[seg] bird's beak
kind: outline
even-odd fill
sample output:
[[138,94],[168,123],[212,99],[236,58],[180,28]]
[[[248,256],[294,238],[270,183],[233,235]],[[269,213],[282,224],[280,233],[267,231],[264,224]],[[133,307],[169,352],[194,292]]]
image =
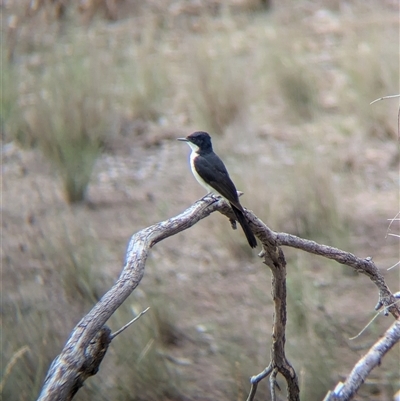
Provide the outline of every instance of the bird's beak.
[[184,138],[177,138],[178,141],[181,141],[188,142],[188,139]]

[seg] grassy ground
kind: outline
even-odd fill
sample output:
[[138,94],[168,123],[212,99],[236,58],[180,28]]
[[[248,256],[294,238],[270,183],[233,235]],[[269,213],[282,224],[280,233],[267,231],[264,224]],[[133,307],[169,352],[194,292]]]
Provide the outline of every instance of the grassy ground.
[[[215,148],[224,160],[238,188],[245,193],[241,200],[274,230],[285,231],[336,246],[362,257],[373,256],[393,292],[399,289],[399,269],[385,270],[399,260],[398,239],[387,235],[388,220],[398,213],[398,191],[397,100],[368,105],[374,98],[399,92],[399,36],[398,11],[394,2],[370,1],[341,2],[321,1],[278,2],[269,12],[256,1],[238,1],[228,8],[216,2],[138,2],[124,0],[113,10],[79,7],[68,3],[63,19],[51,3],[33,2],[30,10],[21,2],[5,2],[2,38],[2,355],[2,399],[35,399],[51,360],[59,353],[73,327],[114,282],[122,267],[126,243],[132,233],[182,211],[204,193],[190,174],[187,162],[188,148],[174,139],[200,129],[211,132]],[[213,215],[190,230],[158,245],[152,252],[141,285],[108,323],[116,330],[149,305],[152,309],[114,342],[99,371],[78,394],[76,400],[178,400],[244,399],[249,388],[248,378],[268,365],[272,311],[269,272],[250,250],[240,230],[233,232],[223,216]],[[318,400],[343,377],[390,324],[391,318],[380,317],[359,339],[350,341],[372,317],[378,294],[371,282],[341,266],[288,249],[288,356],[299,374],[303,400]],[[389,400],[399,387],[398,347],[381,362],[357,395],[359,400]],[[268,382],[260,384],[260,398],[268,399]],[[399,226],[394,224],[391,233],[399,233]]]

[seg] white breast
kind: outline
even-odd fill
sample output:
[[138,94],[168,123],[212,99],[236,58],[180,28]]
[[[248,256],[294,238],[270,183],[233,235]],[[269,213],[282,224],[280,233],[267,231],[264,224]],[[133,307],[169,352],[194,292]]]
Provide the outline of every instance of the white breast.
[[206,189],[208,193],[212,192],[218,194],[219,194],[216,190],[209,185],[205,183],[205,182],[199,175],[196,170],[194,166],[194,158],[196,157],[197,153],[195,149],[193,147],[192,150],[190,157],[190,163],[192,172],[194,176],[199,183],[201,185]]
[[191,147],[192,151],[190,157],[190,164],[192,172],[194,176],[201,186],[203,186],[207,191],[207,193],[213,193],[223,196],[220,194],[213,188],[204,181],[199,175],[196,170],[194,166],[194,159],[197,155],[197,151],[199,150],[199,147],[191,142],[187,142],[187,144]]

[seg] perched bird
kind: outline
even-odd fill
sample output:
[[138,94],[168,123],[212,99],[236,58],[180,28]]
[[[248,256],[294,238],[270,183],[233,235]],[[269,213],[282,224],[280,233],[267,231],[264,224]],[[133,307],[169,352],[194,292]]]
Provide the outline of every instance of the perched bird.
[[230,177],[226,168],[223,162],[214,152],[212,147],[211,138],[209,134],[205,132],[195,132],[185,138],[178,138],[178,140],[187,142],[192,150],[190,158],[191,171],[197,180],[208,192],[212,192],[220,195],[229,202],[235,215],[245,234],[249,244],[254,249],[257,245],[256,238],[251,230],[244,214],[244,210],[240,203],[236,188]]

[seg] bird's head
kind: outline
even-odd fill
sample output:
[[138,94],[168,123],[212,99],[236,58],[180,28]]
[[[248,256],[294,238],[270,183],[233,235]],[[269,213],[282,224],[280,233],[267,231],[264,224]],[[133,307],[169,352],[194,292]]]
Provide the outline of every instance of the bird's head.
[[185,138],[178,138],[179,141],[182,141],[187,142],[190,147],[195,151],[212,151],[212,146],[211,139],[210,135],[206,132],[198,131],[200,132],[195,132],[189,135]]

